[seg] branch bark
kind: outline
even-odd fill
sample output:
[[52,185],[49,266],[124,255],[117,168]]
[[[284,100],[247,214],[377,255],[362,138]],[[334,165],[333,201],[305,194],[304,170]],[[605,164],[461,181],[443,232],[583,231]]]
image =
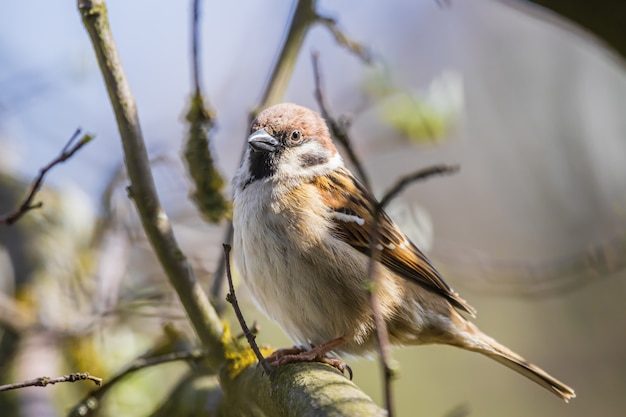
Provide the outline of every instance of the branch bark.
[[229,378],[226,372],[222,372],[221,379],[224,392],[218,415],[223,416],[278,416],[285,417],[356,416],[365,417],[385,415],[385,411],[379,407],[351,381],[329,365],[318,363],[299,363],[277,367],[269,377],[254,365],[249,367],[234,379]]
[[26,381],[10,384],[0,386],[0,392],[28,387],[45,387],[48,385],[52,385],[65,382],[74,382],[86,380],[90,380],[99,386],[102,384],[102,378],[96,377],[91,375],[87,372],[83,373],[74,373],[55,378],[45,377],[41,377]]
[[250,116],[250,121],[255,117],[258,112],[268,107],[281,101],[291,79],[292,74],[305,38],[311,25],[315,23],[317,19],[316,6],[316,0],[299,0],[295,6],[285,40],[283,44],[266,86],[261,100],[259,104]]
[[66,161],[74,155],[79,150],[93,139],[93,135],[84,134],[80,140],[76,141],[80,134],[79,128],[71,137],[58,156],[52,161],[40,170],[38,175],[31,185],[29,193],[19,208],[10,213],[4,215],[0,215],[0,225],[11,225],[20,219],[24,215],[31,210],[41,208],[44,202],[32,203],[33,199],[43,184],[44,178],[49,171],[57,165]]
[[85,27],[90,36],[116,118],[123,146],[127,170],[131,185],[128,189],[129,195],[134,201],[147,236],[166,274],[177,293],[198,336],[205,347],[211,354],[207,360],[210,367],[216,369],[224,362],[224,347],[222,343],[223,326],[217,314],[197,281],[189,263],[178,246],[168,218],[158,198],[138,117],[135,102],[125,75],[108,23],[106,6],[103,0],[78,0],[78,7]]

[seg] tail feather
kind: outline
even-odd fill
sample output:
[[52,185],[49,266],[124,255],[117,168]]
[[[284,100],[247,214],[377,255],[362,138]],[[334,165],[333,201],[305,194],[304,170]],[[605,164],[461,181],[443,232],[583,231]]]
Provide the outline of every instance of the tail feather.
[[466,349],[478,352],[506,366],[538,384],[562,399],[567,403],[571,399],[576,397],[574,390],[550,375],[539,367],[527,361],[520,356],[483,333],[475,326],[471,323],[467,322],[472,338],[461,347]]
[[524,376],[540,385],[567,402],[576,396],[573,389],[551,376],[540,368],[528,362],[505,355],[484,353],[484,354]]

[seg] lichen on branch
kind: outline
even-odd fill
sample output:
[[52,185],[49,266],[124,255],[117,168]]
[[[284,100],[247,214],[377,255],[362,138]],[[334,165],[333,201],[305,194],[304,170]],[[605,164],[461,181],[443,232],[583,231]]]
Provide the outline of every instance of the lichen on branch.
[[184,154],[190,175],[196,188],[189,194],[206,221],[215,223],[230,215],[231,204],[224,197],[222,193],[224,181],[221,175],[215,166],[208,140],[213,124],[214,116],[205,106],[203,96],[198,88],[191,98],[189,111],[187,112],[186,119],[188,123],[188,135],[184,149]]

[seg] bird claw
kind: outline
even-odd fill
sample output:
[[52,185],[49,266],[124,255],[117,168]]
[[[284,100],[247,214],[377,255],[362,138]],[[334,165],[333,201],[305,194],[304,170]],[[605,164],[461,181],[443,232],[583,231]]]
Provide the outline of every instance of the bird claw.
[[319,362],[325,363],[331,366],[332,366],[338,370],[344,375],[345,375],[345,371],[347,371],[349,376],[350,381],[352,381],[353,377],[353,372],[350,366],[348,365],[344,362],[339,359],[335,358],[324,357],[319,360]]
[[265,358],[271,366],[280,366],[280,360],[284,357],[298,355],[303,352],[306,352],[306,348],[298,346],[294,346],[290,348],[277,349],[270,355]]
[[312,347],[310,350],[303,347],[297,346],[290,348],[278,349],[266,358],[267,362],[273,367],[278,367],[289,363],[306,362],[317,362],[324,363],[333,367],[345,375],[346,370],[351,381],[353,377],[353,373],[351,368],[344,362],[339,359],[328,357],[327,354],[336,347],[344,343],[345,338],[339,338],[322,345]]

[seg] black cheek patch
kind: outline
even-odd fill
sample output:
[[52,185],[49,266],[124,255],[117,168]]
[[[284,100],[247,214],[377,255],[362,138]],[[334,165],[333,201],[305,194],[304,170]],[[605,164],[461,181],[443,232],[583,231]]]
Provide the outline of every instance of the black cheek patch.
[[323,164],[327,162],[328,160],[327,156],[318,154],[308,154],[301,156],[300,159],[302,167],[309,167]]

